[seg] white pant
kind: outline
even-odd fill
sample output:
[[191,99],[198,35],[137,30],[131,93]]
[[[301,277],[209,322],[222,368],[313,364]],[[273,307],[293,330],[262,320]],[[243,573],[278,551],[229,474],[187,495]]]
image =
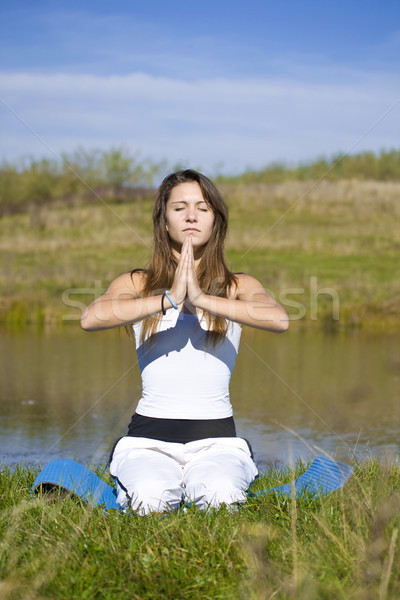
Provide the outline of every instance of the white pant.
[[163,511],[178,507],[182,500],[189,500],[201,508],[220,507],[223,503],[228,504],[246,501],[246,491],[258,473],[245,440],[238,438],[209,438],[183,444],[179,443],[164,442],[147,438],[131,437],[122,437],[114,449],[109,473],[116,479],[118,495],[117,500],[122,508],[126,508],[129,503],[141,516],[153,511]]

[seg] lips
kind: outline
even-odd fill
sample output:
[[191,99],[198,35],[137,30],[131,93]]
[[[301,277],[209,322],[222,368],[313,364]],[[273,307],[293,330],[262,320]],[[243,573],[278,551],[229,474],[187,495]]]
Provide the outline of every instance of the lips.
[[182,231],[187,232],[199,232],[201,231],[195,228],[188,228]]

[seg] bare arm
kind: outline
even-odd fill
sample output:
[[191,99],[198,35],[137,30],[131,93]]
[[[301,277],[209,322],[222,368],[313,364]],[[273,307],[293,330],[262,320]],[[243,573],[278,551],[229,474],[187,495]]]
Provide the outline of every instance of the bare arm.
[[284,308],[271,298],[267,294],[259,281],[250,275],[241,274],[237,275],[238,281],[238,286],[236,290],[231,290],[231,297],[226,298],[208,295],[201,290],[198,283],[191,239],[187,238],[182,249],[182,262],[186,277],[187,295],[193,306],[236,322],[256,328],[278,333],[286,331],[289,325],[289,318]]
[[[193,253],[192,240],[188,236],[183,245],[171,290],[171,296],[179,305],[187,299],[196,307],[245,325],[274,332],[282,332],[288,330],[289,320],[287,313],[280,305],[267,295],[260,282],[253,277],[242,274],[238,275],[238,287],[229,298],[225,298],[208,295],[201,291],[197,279]],[[117,327],[137,322],[161,311],[162,294],[142,298],[141,293],[146,275],[142,272],[125,273],[114,280],[105,294],[94,301],[84,310],[81,319],[81,327],[87,331],[93,331]],[[165,308],[170,308],[171,304],[165,298]]]
[[[83,311],[81,319],[81,327],[87,331],[94,331],[122,326],[139,321],[151,315],[161,311],[161,301],[162,295],[153,296],[142,298],[140,295],[143,285],[145,274],[142,272],[136,272],[132,274],[126,273],[116,278],[111,284],[105,293],[94,301]],[[167,302],[165,306],[170,306]]]
[[[132,273],[126,273],[116,278],[105,293],[93,302],[83,311],[81,319],[81,327],[87,331],[94,331],[118,327],[134,323],[162,311],[162,306],[161,302],[163,294],[142,297],[142,291],[144,287],[146,275],[142,270]],[[187,286],[186,279],[187,263],[186,254],[182,254],[178,262],[173,284],[171,288],[171,294],[177,303],[181,304],[187,296]],[[171,304],[168,299],[164,297],[164,305],[165,309],[171,308]]]
[[241,274],[236,277],[238,277],[238,288],[235,294],[229,298],[216,297],[201,293],[192,303],[199,308],[221,316],[241,324],[277,333],[285,332],[289,326],[289,319],[287,313],[280,305],[267,295],[260,282],[252,276]]

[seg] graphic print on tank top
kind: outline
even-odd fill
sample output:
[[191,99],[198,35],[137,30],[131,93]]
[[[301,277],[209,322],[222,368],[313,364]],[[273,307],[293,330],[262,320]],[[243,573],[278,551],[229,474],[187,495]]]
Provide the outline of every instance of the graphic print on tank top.
[[136,412],[142,415],[157,418],[186,419],[212,419],[225,418],[232,415],[232,408],[229,397],[229,384],[235,363],[242,329],[238,323],[228,322],[228,331],[225,339],[214,347],[212,343],[207,341],[207,322],[203,319],[199,320],[197,315],[169,309],[166,315],[161,319],[159,329],[152,344],[140,342],[141,323],[133,324],[133,330],[135,335],[137,355],[142,377],[142,397],[138,404]]

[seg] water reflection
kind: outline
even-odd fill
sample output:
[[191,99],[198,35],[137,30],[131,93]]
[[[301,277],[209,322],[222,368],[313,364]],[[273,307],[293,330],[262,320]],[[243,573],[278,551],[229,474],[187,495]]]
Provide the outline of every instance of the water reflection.
[[[400,452],[399,428],[400,424],[399,390],[400,384],[400,337],[362,334],[329,336],[321,334],[290,332],[281,336],[245,329],[231,387],[232,401],[235,409],[238,433],[251,440],[260,465],[287,462],[290,457],[307,457],[322,451],[344,459],[354,455],[363,458],[369,455],[395,454]],[[127,338],[123,330],[91,333],[81,332],[77,327],[46,334],[28,332],[13,334],[2,331],[0,342],[1,356],[1,444],[0,461],[10,463],[43,464],[56,457],[74,458],[91,465],[104,463],[114,440],[124,432],[140,396],[140,379],[133,342]]]

